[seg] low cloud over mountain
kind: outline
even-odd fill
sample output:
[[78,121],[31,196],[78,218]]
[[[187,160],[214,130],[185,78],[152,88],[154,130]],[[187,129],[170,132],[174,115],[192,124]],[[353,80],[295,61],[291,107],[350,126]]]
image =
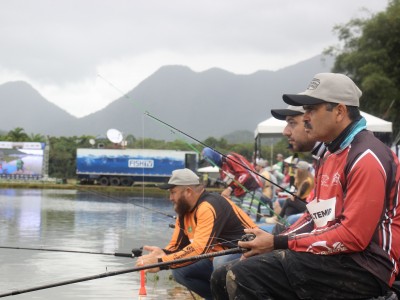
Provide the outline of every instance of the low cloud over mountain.
[[132,134],[138,138],[142,137],[169,140],[177,139],[183,136],[163,123],[164,122],[200,140],[212,136],[217,138],[235,131],[249,130],[253,131],[258,123],[270,116],[270,109],[285,107],[281,97],[283,93],[297,93],[304,90],[314,74],[329,71],[333,64],[333,58],[317,56],[308,60],[277,71],[261,71],[248,75],[238,75],[219,69],[212,69],[202,72],[195,72],[184,66],[165,66],[143,81],[135,88],[100,111],[82,118],[77,118],[69,114],[45,99],[26,82],[10,82],[0,86],[0,98],[3,113],[0,129],[7,131],[21,126],[28,133],[56,136],[104,135],[109,128],[115,128],[126,134]]

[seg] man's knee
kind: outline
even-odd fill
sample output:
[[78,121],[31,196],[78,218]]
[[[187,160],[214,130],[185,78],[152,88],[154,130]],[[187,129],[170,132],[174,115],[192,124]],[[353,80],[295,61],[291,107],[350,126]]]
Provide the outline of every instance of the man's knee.
[[172,274],[175,281],[181,284],[183,284],[185,281],[185,279],[187,276],[188,275],[184,267],[182,268],[172,269]]
[[226,275],[227,271],[227,268],[224,266],[221,267],[214,270],[211,276],[211,285],[218,285],[225,282]]
[[234,298],[236,294],[237,285],[235,281],[236,277],[232,270],[229,270],[226,275],[226,288],[230,299],[234,299]]

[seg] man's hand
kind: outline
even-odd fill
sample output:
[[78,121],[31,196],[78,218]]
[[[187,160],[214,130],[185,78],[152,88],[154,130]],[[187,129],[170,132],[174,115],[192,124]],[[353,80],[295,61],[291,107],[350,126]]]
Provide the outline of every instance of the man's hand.
[[246,242],[239,241],[238,244],[239,247],[248,249],[250,250],[246,252],[242,255],[247,258],[256,255],[264,253],[270,252],[275,249],[274,248],[274,237],[273,235],[262,230],[257,228],[253,229],[244,229],[245,233],[249,234],[253,234],[256,236],[254,240]]
[[[143,250],[151,252],[149,254],[139,257],[137,261],[135,266],[138,267],[146,265],[155,264],[159,263],[158,262],[158,258],[162,258],[161,257],[166,255],[164,251],[161,248],[153,246],[145,246],[144,245]],[[153,268],[145,270],[145,272],[154,273],[160,271],[160,267],[155,267],[157,268]]]
[[146,251],[151,252],[148,255],[156,256],[157,258],[162,256],[166,255],[164,251],[160,248],[155,246],[149,246],[145,245],[144,247],[143,245],[143,250]]

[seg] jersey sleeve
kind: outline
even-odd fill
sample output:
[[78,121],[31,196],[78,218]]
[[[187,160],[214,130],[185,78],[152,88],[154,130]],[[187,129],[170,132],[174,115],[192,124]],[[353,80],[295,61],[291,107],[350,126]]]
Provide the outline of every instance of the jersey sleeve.
[[174,232],[173,233],[169,243],[168,244],[163,250],[168,254],[175,252],[178,249],[179,245],[179,238],[181,231],[180,223],[178,218],[177,217],[175,224]]

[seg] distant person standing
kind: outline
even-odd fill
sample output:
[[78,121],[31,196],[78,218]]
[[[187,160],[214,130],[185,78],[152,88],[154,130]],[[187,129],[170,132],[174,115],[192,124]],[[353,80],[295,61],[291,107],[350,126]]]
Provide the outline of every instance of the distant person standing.
[[24,167],[24,163],[22,159],[18,159],[16,162],[17,171],[21,171],[22,172]]
[[279,166],[279,171],[282,173],[284,173],[284,158],[283,154],[279,153],[276,155],[276,159],[277,161],[275,165],[278,166]]

